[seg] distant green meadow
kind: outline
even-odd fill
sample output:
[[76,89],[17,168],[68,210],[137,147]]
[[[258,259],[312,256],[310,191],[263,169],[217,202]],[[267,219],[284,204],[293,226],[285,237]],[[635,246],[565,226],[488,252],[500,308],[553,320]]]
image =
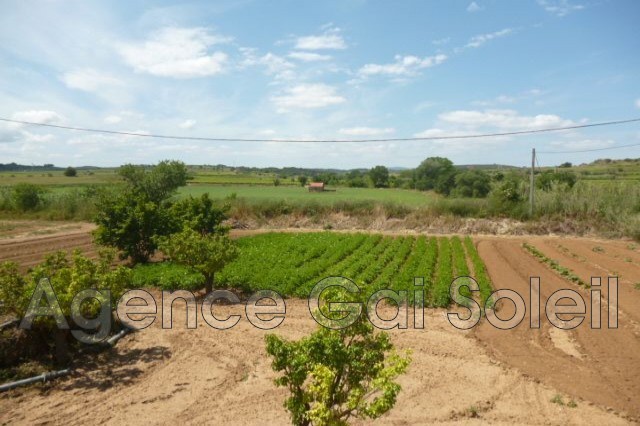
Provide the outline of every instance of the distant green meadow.
[[262,186],[240,185],[207,185],[193,184],[179,189],[178,196],[199,196],[207,192],[213,199],[222,199],[233,195],[246,200],[250,203],[266,201],[282,201],[294,203],[308,203],[332,204],[336,202],[363,201],[372,201],[397,204],[413,207],[418,207],[430,204],[437,196],[431,192],[427,193],[417,191],[400,189],[352,188],[342,187],[331,188],[324,192],[309,192],[306,188],[298,186]]

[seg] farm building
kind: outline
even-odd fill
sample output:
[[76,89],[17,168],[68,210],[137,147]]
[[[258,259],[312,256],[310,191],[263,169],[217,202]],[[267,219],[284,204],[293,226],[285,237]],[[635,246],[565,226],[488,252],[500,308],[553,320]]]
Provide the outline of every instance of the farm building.
[[325,190],[325,186],[323,182],[311,182],[308,186],[309,193],[310,192],[322,192]]

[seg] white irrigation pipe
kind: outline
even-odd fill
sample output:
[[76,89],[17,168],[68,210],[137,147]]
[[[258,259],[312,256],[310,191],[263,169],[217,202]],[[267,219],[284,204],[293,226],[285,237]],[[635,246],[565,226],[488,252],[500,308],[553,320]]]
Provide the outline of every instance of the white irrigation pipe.
[[0,385],[0,392],[6,391],[22,386],[39,382],[46,382],[46,381],[65,376],[71,373],[71,368],[62,370],[51,372],[46,373],[33,377],[13,382]]

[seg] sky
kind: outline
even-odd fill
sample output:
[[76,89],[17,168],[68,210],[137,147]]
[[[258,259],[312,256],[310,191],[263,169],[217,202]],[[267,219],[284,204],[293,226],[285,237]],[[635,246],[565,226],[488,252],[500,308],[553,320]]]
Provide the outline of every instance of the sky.
[[[138,133],[199,137],[277,139],[372,139],[476,134],[560,127],[640,117],[640,2],[633,0],[481,0],[469,1],[277,0],[165,1],[124,1],[0,0],[0,117],[24,121]],[[126,163],[149,164],[165,159],[178,159],[190,164],[355,168],[376,166],[413,167],[429,156],[446,156],[457,164],[508,164],[521,166],[530,163],[532,147],[542,152],[581,150],[640,143],[640,123],[523,136],[473,139],[361,143],[301,144],[186,141],[88,133],[0,122],[0,163],[114,166]],[[607,151],[539,155],[539,165],[588,162],[598,158],[640,157],[640,146]]]

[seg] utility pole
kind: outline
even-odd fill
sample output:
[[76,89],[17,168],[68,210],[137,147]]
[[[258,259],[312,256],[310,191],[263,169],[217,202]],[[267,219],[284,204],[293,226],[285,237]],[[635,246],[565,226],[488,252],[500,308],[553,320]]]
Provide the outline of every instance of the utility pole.
[[531,217],[533,216],[534,208],[534,176],[535,158],[536,154],[535,153],[535,148],[533,148],[532,151],[531,167],[530,176],[530,192],[529,196],[530,200],[529,213]]

